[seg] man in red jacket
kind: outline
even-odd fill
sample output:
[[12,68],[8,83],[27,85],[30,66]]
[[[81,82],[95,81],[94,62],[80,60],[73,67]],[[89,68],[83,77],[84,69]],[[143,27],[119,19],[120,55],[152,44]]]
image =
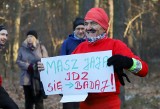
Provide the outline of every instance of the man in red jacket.
[[[2,78],[0,74],[0,108],[5,109],[19,109],[15,102],[10,98],[8,94],[2,86]],[[3,49],[6,42],[8,38],[7,39],[8,33],[4,26],[1,25],[0,28],[0,51]]]
[[123,77],[126,77],[128,81],[128,78],[124,72],[123,74],[123,69],[125,69],[129,71],[135,75],[142,77],[146,76],[148,72],[148,65],[137,56],[133,54],[131,50],[121,41],[120,40],[112,39],[107,36],[107,32],[109,24],[109,20],[108,16],[105,11],[101,8],[91,8],[87,13],[85,17],[85,22],[84,22],[87,39],[86,41],[81,43],[73,52],[73,54],[83,53],[94,52],[112,50],[112,56],[108,59],[107,64],[109,66],[113,65],[115,74],[115,78],[116,92],[94,93],[89,93],[87,99],[83,102],[80,103],[80,109],[120,109],[120,106],[121,102],[119,97],[121,84],[124,85]]
[[[119,97],[121,84],[124,85],[123,77],[126,77],[129,82],[128,78],[124,72],[123,74],[123,69],[125,69],[129,71],[135,75],[142,77],[146,76],[148,72],[148,65],[142,60],[138,56],[134,55],[132,51],[126,46],[126,44],[119,40],[109,38],[107,34],[109,20],[108,16],[105,11],[101,8],[91,8],[87,13],[85,17],[85,22],[84,22],[86,37],[87,35],[87,40],[83,42],[74,50],[72,54],[85,53],[103,51],[112,50],[112,55],[107,61],[107,65],[109,66],[113,65],[114,69],[115,80],[116,90],[115,92],[92,93],[89,93],[87,99],[83,102],[80,103],[80,109],[120,109],[121,102]],[[38,70],[40,71],[44,70],[44,66],[40,61],[38,64]],[[101,74],[101,72],[98,73]]]

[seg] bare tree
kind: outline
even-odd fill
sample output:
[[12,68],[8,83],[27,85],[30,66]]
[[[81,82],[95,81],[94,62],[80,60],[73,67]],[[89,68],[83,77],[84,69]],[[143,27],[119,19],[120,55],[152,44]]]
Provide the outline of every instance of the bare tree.
[[110,17],[109,26],[109,30],[108,28],[109,35],[112,39],[113,37],[113,24],[114,20],[113,22],[114,18],[114,5],[113,0],[108,1],[109,3],[109,19]]

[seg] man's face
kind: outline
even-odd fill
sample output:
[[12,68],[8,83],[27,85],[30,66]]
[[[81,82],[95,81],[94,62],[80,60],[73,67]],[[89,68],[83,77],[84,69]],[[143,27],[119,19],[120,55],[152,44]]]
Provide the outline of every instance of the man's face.
[[0,33],[0,45],[3,46],[4,46],[8,38],[8,34],[7,30],[1,30]]
[[80,38],[84,38],[85,36],[85,30],[84,25],[78,25],[75,29],[74,34],[78,37]]
[[91,37],[96,37],[106,32],[105,31],[98,23],[97,23],[92,20],[86,20],[84,23],[86,35],[88,38]]

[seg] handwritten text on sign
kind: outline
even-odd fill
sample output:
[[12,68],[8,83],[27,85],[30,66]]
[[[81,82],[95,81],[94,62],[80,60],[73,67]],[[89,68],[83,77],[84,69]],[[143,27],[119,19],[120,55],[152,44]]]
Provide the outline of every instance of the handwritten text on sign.
[[112,51],[103,51],[99,52],[95,52],[79,54],[67,55],[63,56],[59,56],[47,58],[42,58],[41,61],[44,64],[45,70],[40,73],[42,83],[43,83],[44,88],[47,95],[58,94],[80,94],[88,92],[112,92],[116,90],[115,87],[115,80],[112,65],[111,67],[107,66],[107,62],[108,58],[112,56]]

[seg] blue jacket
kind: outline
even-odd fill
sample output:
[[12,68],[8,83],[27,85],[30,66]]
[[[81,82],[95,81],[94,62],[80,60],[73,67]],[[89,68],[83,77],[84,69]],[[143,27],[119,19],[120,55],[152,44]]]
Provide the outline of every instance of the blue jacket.
[[81,42],[85,41],[86,40],[81,38],[79,39],[75,38],[74,35],[75,34],[72,34],[68,36],[66,40],[64,40],[64,42],[62,44],[61,48],[60,55],[67,55],[71,54],[74,50]]

